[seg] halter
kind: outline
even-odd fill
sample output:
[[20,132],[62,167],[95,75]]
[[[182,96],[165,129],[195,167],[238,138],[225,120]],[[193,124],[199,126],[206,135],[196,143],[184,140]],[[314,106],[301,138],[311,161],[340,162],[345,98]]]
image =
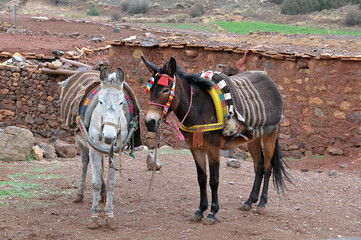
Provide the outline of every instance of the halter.
[[[178,136],[180,140],[184,141],[185,139],[183,135],[180,131],[179,129],[181,125],[182,125],[189,113],[192,105],[193,89],[191,85],[191,89],[190,104],[187,112],[182,120],[178,126],[175,121],[173,117],[173,126],[170,121],[166,120],[166,118],[168,111],[173,99],[175,94],[176,76],[173,78],[166,74],[162,74],[158,73],[154,75],[156,76],[161,76],[157,83],[157,84],[165,86],[168,86],[169,82],[167,81],[169,80],[173,82],[171,89],[171,91],[166,105],[161,104],[157,103],[151,102],[148,104],[163,107],[163,111],[162,114],[161,119],[164,119],[165,123],[170,126],[174,128],[178,133]],[[151,88],[153,87],[155,80],[156,79],[152,76],[148,81],[148,83],[145,90],[146,93],[149,93]]]
[[174,83],[172,85],[170,94],[166,105],[161,104],[152,102],[148,103],[151,105],[155,105],[158,106],[163,107],[163,110],[161,118],[163,119],[167,115],[168,111],[173,99],[175,94],[176,77],[175,75],[173,79],[170,75],[164,74],[156,73],[154,78],[153,75],[148,81],[145,92],[149,94],[150,90],[154,84],[155,78],[156,76],[160,76],[160,78],[157,83],[158,85],[167,86],[168,86],[169,82],[169,80]]

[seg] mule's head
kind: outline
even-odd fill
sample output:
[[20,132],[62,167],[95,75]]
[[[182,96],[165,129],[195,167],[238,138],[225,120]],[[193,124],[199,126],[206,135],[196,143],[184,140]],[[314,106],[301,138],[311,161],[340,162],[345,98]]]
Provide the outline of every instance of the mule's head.
[[159,129],[162,119],[178,105],[178,101],[174,95],[175,79],[175,75],[177,66],[174,58],[171,58],[169,62],[165,63],[162,68],[157,67],[156,65],[148,61],[142,57],[143,62],[144,62],[148,69],[152,73],[152,77],[149,79],[146,91],[149,91],[150,95],[150,104],[148,112],[145,119],[145,124],[148,131],[155,132]]
[[125,119],[124,115],[123,106],[126,102],[126,100],[123,91],[123,85],[125,78],[124,72],[119,67],[115,73],[110,74],[106,67],[101,70],[100,75],[101,89],[98,94],[98,104],[100,108],[101,120],[101,136],[106,144],[111,144],[116,140],[117,136],[120,133],[121,125],[126,123],[121,122]]

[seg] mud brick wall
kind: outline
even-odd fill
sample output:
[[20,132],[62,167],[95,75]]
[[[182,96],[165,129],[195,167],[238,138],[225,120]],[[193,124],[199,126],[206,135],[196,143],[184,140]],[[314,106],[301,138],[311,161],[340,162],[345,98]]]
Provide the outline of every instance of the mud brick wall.
[[61,138],[65,138],[71,136],[71,132],[61,126],[59,107],[60,88],[57,82],[66,78],[66,76],[58,76],[42,74],[36,69],[29,69],[16,67],[12,68],[0,66],[0,127],[4,127],[14,125],[25,128],[44,137],[56,136]]
[[[287,156],[298,158],[307,155],[323,155],[328,154],[354,156],[360,153],[361,135],[361,97],[360,93],[361,87],[361,61],[333,59],[322,59],[309,56],[298,57],[278,54],[274,56],[255,52],[247,53],[247,58],[245,64],[246,70],[265,70],[278,86],[283,97],[285,121],[282,125],[280,136],[282,147]],[[130,46],[125,43],[114,45],[110,53],[111,57],[111,63],[114,70],[118,66],[124,69],[127,75],[127,80],[135,90],[144,111],[146,112],[148,107],[148,97],[144,92],[145,84],[150,75],[140,58],[141,55],[159,66],[168,60],[171,56],[176,58],[178,64],[191,73],[209,69],[215,70],[220,67],[236,69],[235,62],[243,57],[243,53],[210,50],[200,47],[152,47]],[[182,146],[174,130],[164,127],[162,142],[177,146]],[[153,141],[154,136],[150,132],[146,136],[150,145]]]

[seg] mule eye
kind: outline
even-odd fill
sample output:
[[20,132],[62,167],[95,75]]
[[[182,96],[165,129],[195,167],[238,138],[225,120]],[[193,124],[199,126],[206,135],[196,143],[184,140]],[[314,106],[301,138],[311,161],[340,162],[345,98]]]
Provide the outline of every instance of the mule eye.
[[98,102],[101,104],[103,104],[103,102],[101,101]]
[[168,94],[170,91],[170,89],[169,88],[165,88],[163,91],[164,94]]
[[119,105],[122,105],[123,103],[124,102],[120,102]]

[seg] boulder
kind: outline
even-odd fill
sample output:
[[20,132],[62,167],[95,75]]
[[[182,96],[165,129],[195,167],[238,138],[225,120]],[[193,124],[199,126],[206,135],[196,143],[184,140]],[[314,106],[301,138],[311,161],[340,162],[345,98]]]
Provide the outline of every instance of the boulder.
[[[146,160],[147,168],[150,170],[152,170],[154,165],[154,155],[151,153],[149,153]],[[155,164],[155,168],[158,172],[161,169],[162,165],[158,160],[157,158]]]
[[55,150],[57,154],[59,157],[68,158],[73,158],[77,156],[78,151],[78,147],[74,144],[69,144],[61,140],[56,140],[54,144]]
[[23,161],[27,159],[27,157],[31,152],[32,148],[34,144],[34,137],[32,132],[27,129],[21,128],[14,126],[8,126],[4,131],[0,131],[0,160],[9,161]]
[[49,160],[53,159],[56,155],[55,154],[55,147],[50,145],[46,143],[40,143],[40,148],[44,150],[43,154],[45,158]]

